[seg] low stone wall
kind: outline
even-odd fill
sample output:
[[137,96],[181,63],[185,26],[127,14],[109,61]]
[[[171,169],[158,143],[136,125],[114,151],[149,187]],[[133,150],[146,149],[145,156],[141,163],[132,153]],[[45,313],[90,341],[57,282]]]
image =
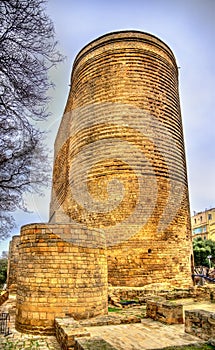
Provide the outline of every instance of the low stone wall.
[[213,312],[209,312],[209,311],[194,309],[196,310],[185,310],[185,332],[191,334],[200,338],[207,341],[209,340],[215,342],[215,313]]
[[162,297],[168,300],[176,299],[189,298],[195,297],[195,293],[194,288],[186,289],[175,289],[167,288],[160,286],[155,286],[157,287],[152,286],[151,288],[147,286],[143,287],[115,287],[109,286],[108,289],[108,294],[120,301],[121,300],[137,300],[144,303],[150,296]]
[[183,322],[183,305],[177,304],[160,299],[148,299],[146,305],[146,316],[155,320],[158,321],[168,324],[182,324]]
[[141,302],[139,303],[144,303],[152,296],[161,297],[167,300],[181,299],[188,298],[192,298],[197,301],[208,301],[215,302],[215,284],[210,284],[203,286],[197,286],[187,289],[171,288],[167,286],[160,284],[148,286],[142,287],[118,287],[108,286],[108,294],[117,301],[124,300],[136,300]]
[[193,288],[194,292],[194,296],[193,296],[195,300],[200,301],[204,301],[208,300],[209,301],[214,301],[211,299],[215,298],[215,284],[208,284],[204,286],[196,286]]
[[3,292],[2,293],[0,296],[0,306],[7,300],[9,296],[9,292],[7,291]]

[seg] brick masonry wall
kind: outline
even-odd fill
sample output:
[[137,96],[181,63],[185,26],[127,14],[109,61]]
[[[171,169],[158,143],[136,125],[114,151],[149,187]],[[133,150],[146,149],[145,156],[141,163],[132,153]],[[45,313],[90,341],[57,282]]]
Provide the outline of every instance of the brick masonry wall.
[[[62,225],[30,224],[22,227],[21,232],[19,271],[18,275],[17,284],[16,329],[22,332],[51,334],[54,333],[54,318],[70,315],[77,319],[87,318],[107,313],[107,271],[106,252],[104,248],[104,238],[100,231],[96,230],[87,232],[80,229],[78,232],[74,230],[72,225]],[[72,244],[65,239],[71,236],[72,231],[73,237],[77,239],[78,245]],[[79,242],[85,242],[89,239],[91,243],[86,247]]]
[[13,236],[11,242],[10,240],[9,248],[8,261],[7,280],[7,289],[11,292],[16,292],[17,284],[17,276],[19,257],[19,252],[20,236],[18,235],[14,236]]
[[50,223],[72,222],[76,226],[102,229],[106,234],[108,253],[108,278],[111,285],[132,286],[141,286],[149,284],[168,282],[172,286],[189,287],[191,283],[192,250],[188,190],[183,135],[178,88],[178,70],[174,55],[167,45],[155,37],[145,33],[131,31],[108,34],[90,43],[79,53],[74,63],[71,81],[71,88],[64,114],[55,143],[55,154],[52,197],[50,208]]

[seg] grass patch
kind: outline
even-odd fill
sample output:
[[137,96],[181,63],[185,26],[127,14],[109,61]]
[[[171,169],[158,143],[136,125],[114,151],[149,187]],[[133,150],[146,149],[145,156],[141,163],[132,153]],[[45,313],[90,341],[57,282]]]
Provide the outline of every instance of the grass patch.
[[120,304],[123,306],[130,306],[139,304],[139,301],[134,299],[130,300],[122,300],[124,299],[120,300]]
[[139,299],[135,297],[136,298],[130,299],[122,299],[121,298],[120,303],[123,302],[121,303],[126,302],[133,302],[138,303],[139,301]]
[[108,307],[108,312],[118,312],[122,311],[122,309],[114,307]]
[[29,350],[38,350],[40,349],[40,345],[38,341],[36,340],[31,339],[25,340],[16,340],[18,341],[7,339],[3,339],[1,346],[2,346],[1,349],[4,350],[24,350],[22,349]]

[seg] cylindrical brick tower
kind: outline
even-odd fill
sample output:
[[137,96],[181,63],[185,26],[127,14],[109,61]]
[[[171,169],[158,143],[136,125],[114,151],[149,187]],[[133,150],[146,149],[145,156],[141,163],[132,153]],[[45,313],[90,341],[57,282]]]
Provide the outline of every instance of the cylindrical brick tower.
[[155,36],[137,31],[124,31],[107,34],[91,42],[80,51],[75,60],[72,73],[71,88],[64,114],[55,143],[55,154],[52,197],[50,209],[50,222],[55,223],[67,222],[88,229],[101,228],[106,234],[108,253],[108,278],[111,285],[132,286],[140,286],[157,283],[168,283],[175,286],[186,287],[191,286],[191,277],[192,251],[188,192],[184,146],[178,87],[178,70],[174,55],[167,45]]
[[[19,249],[19,258],[17,284],[16,323],[16,329],[20,331],[35,334],[55,334],[54,322],[55,318],[61,317],[71,316],[77,319],[83,319],[107,313],[107,261],[104,236],[100,230],[95,230],[87,231],[82,228],[78,229],[72,225],[31,224],[22,227]],[[79,242],[84,241],[87,246],[75,245],[64,240],[71,235]]]

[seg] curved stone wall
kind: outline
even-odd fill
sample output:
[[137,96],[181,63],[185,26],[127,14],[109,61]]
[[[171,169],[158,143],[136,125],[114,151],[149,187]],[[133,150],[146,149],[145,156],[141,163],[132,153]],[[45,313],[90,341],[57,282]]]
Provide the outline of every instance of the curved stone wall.
[[16,292],[17,284],[17,273],[19,257],[19,249],[20,237],[19,235],[14,235],[16,236],[13,236],[11,242],[10,240],[9,249],[8,261],[7,278],[7,289],[12,293]]
[[56,140],[52,198],[50,209],[50,222],[71,222],[79,227],[103,229],[106,235],[108,251],[108,279],[111,284],[116,285],[139,286],[156,283],[170,283],[176,286],[189,286],[191,282],[191,239],[189,205],[185,155],[178,89],[178,69],[173,53],[164,42],[149,34],[135,31],[126,31],[108,34],[87,45],[77,56],[73,67],[70,92],[64,114]]
[[[72,225],[62,225],[30,224],[22,227],[21,233],[19,269],[17,285],[16,329],[22,332],[33,333],[54,334],[54,319],[57,317],[64,317],[69,315],[77,319],[87,318],[107,313],[107,269],[105,245],[104,238],[101,232],[97,230],[85,231],[81,229],[77,231]],[[72,231],[73,239],[78,239],[79,245],[71,244],[65,241],[66,237],[70,236]],[[80,246],[80,241],[89,242],[88,247]],[[64,237],[63,241],[60,237]]]

